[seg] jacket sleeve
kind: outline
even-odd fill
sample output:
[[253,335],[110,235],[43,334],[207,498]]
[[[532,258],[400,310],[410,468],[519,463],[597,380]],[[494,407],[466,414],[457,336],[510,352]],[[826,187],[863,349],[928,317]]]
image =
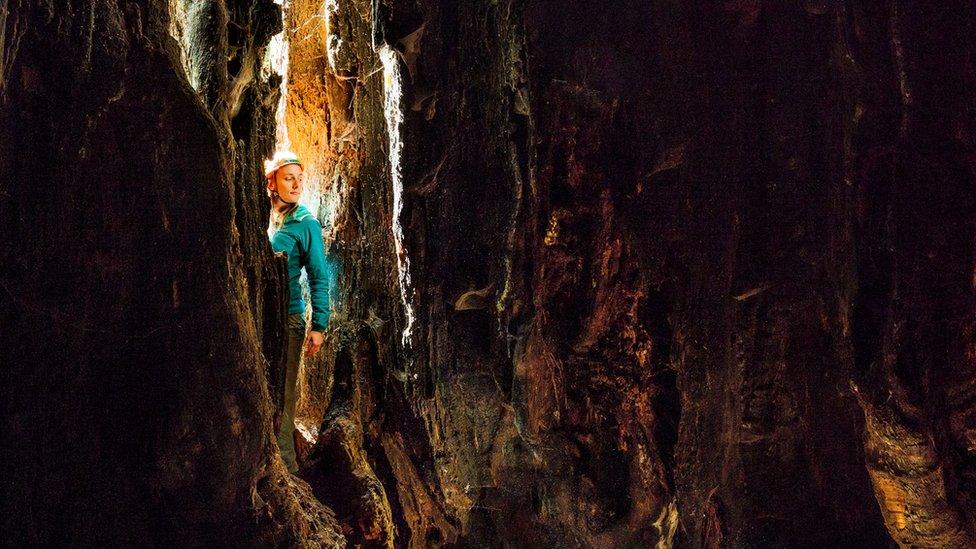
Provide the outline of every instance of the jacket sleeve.
[[332,282],[330,270],[324,254],[324,247],[321,232],[321,225],[311,216],[305,220],[307,235],[309,243],[305,267],[308,279],[312,309],[311,325],[313,331],[324,331],[328,323],[330,315],[329,290]]

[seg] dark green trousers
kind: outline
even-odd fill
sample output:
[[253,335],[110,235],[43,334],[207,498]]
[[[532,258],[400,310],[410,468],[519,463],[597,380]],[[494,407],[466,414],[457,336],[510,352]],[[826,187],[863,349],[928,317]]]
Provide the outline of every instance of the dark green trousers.
[[297,396],[296,391],[296,385],[305,336],[305,320],[302,314],[288,315],[286,328],[287,336],[287,351],[284,393],[284,404],[279,431],[276,435],[282,458],[289,472],[296,473],[298,469],[294,444],[294,432],[295,428],[294,419]]

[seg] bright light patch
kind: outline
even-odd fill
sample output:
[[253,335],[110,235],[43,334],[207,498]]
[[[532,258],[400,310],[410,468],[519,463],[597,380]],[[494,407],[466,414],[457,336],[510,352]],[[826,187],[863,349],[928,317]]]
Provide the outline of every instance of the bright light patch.
[[[282,76],[280,87],[280,96],[276,111],[276,140],[280,151],[290,149],[290,141],[288,135],[285,118],[287,95],[287,86],[289,47],[284,31],[272,37],[266,51],[262,69],[267,74],[274,72]],[[276,3],[282,6],[282,14],[288,7],[288,0],[275,0]],[[285,29],[288,21],[283,21]]]
[[410,298],[411,288],[409,257],[403,245],[404,239],[401,217],[403,208],[403,185],[401,169],[401,157],[403,145],[401,128],[404,118],[402,106],[402,86],[401,73],[396,51],[384,44],[378,51],[383,68],[385,101],[384,110],[389,140],[389,156],[394,199],[392,229],[397,259],[398,275],[401,297],[405,311],[406,323],[402,336],[403,346],[408,347],[415,317]]
[[333,16],[338,12],[338,0],[325,0],[323,7],[326,29],[326,54],[329,65],[333,72],[337,72],[335,57],[335,53],[341,45],[341,39],[339,39],[337,34],[333,33],[331,24]]

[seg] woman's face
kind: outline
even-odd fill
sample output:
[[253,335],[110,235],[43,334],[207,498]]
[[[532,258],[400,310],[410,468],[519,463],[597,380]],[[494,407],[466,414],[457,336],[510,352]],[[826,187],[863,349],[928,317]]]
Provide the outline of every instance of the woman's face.
[[303,188],[302,166],[295,164],[289,164],[278,169],[273,176],[273,187],[283,200],[290,203],[298,202],[301,196]]

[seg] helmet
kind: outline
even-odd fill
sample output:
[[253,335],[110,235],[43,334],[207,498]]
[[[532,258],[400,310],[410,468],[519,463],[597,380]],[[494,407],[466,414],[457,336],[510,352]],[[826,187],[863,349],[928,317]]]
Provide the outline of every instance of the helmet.
[[266,177],[270,178],[277,170],[286,165],[295,164],[302,166],[302,163],[296,154],[290,151],[278,151],[271,160],[266,160],[264,164],[265,174]]

